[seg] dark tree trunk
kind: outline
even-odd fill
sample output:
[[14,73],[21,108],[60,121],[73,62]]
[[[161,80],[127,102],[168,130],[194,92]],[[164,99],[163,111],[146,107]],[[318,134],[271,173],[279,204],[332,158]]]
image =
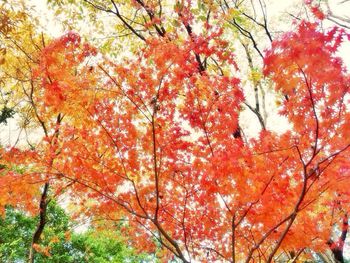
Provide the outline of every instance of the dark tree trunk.
[[348,230],[348,217],[346,213],[343,218],[342,226],[342,230],[341,235],[336,243],[333,240],[329,240],[327,243],[329,246],[333,254],[333,255],[337,262],[342,263],[344,263],[343,251],[344,245],[346,238]]
[[34,255],[35,253],[34,244],[37,244],[39,241],[42,233],[47,222],[46,219],[46,215],[48,202],[47,197],[49,187],[49,183],[45,183],[41,197],[40,202],[39,222],[33,236],[31,244],[29,251],[28,259],[28,263],[33,263],[34,261]]

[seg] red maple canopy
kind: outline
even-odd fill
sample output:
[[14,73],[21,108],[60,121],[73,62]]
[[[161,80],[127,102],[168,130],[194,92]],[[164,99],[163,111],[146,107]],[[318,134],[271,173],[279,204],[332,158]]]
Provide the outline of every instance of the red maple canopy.
[[[208,24],[206,34],[194,34],[190,26],[194,18],[184,6],[178,13],[190,37],[182,40],[177,33],[162,33],[144,39],[146,43],[129,58],[118,61],[104,55],[72,32],[50,42],[39,54],[39,63],[32,68],[32,103],[45,134],[34,150],[12,149],[3,153],[3,161],[26,168],[20,171],[13,170],[0,178],[1,184],[10,186],[1,189],[1,203],[24,204],[30,210],[35,211],[34,198],[40,199],[37,186],[49,184],[54,195],[63,194],[81,208],[80,212],[92,218],[102,218],[113,221],[125,220],[125,231],[140,250],[151,251],[162,248],[164,252],[162,260],[175,256],[185,262],[193,260],[201,262],[227,261],[270,262],[283,251],[302,251],[306,248],[316,251],[325,251],[332,229],[330,225],[335,219],[335,211],[343,215],[348,206],[350,126],[349,91],[350,76],[337,52],[342,42],[349,35],[337,27],[327,30],[322,29],[320,22],[299,21],[296,29],[277,38],[264,54],[263,74],[277,94],[286,96],[278,110],[291,123],[291,129],[281,134],[263,128],[257,138],[244,140],[239,128],[239,115],[245,99],[234,54],[227,50],[228,42],[223,39],[224,29]],[[229,73],[206,69],[203,58],[214,57],[217,64],[229,68]],[[160,21],[153,21],[150,26],[159,25]]]

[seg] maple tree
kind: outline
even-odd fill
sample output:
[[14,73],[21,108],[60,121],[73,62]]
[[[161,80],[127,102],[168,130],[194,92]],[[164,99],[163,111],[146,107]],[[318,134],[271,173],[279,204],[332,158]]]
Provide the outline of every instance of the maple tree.
[[[43,35],[32,33],[28,39],[28,47],[17,42],[18,35],[3,25],[0,30],[15,50],[2,59],[2,66],[14,75],[21,88],[17,90],[12,86],[15,102],[19,100],[30,109],[28,116],[42,129],[42,140],[31,147],[13,147],[2,151],[1,205],[10,204],[39,214],[40,221],[33,237],[32,248],[36,247],[45,226],[48,199],[65,194],[79,209],[76,214],[113,221],[126,220],[124,232],[128,234],[133,245],[143,251],[156,251],[161,261],[177,258],[182,261],[272,262],[286,256],[294,262],[302,255],[312,257],[310,251],[325,251],[329,247],[338,261],[343,261],[343,250],[347,229],[350,133],[349,92],[349,74],[337,51],[350,34],[337,27],[325,29],[321,26],[325,17],[318,5],[307,3],[315,19],[295,21],[293,29],[275,37],[270,32],[265,8],[262,4],[262,22],[250,14],[244,5],[199,0],[196,12],[192,8],[198,1],[180,1],[170,4],[165,1],[129,1],[123,5],[117,1],[70,1],[75,5],[110,14],[119,20],[119,28],[130,33],[123,41],[134,41],[129,51],[133,56],[113,54],[112,44],[100,50],[72,30],[48,43]],[[291,125],[287,131],[278,133],[269,128],[263,106],[265,89],[265,84],[276,98],[278,111]],[[236,37],[242,46],[253,89],[254,107],[248,100],[238,58],[231,45],[232,37]],[[244,106],[254,114],[260,126],[258,136],[248,139],[240,121],[240,114]],[[254,33],[255,28],[264,31],[270,47],[263,52]],[[336,221],[343,229],[338,241],[330,239]],[[14,58],[26,61],[27,68],[18,74],[18,62]],[[133,20],[123,13],[136,14]]]

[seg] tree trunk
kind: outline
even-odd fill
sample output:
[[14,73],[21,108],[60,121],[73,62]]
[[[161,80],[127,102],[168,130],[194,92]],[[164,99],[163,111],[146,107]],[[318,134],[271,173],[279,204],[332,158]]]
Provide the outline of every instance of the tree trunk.
[[39,220],[37,227],[34,233],[29,251],[28,259],[28,263],[34,263],[34,256],[35,252],[34,245],[38,243],[40,239],[42,233],[47,222],[46,220],[47,204],[48,206],[47,196],[49,187],[49,183],[45,183],[41,197],[40,201],[40,205]]
[[344,263],[343,251],[344,245],[348,230],[348,217],[346,213],[343,218],[342,226],[342,230],[341,235],[336,243],[332,240],[329,240],[327,243],[329,246],[331,250],[336,261],[336,262],[343,263]]

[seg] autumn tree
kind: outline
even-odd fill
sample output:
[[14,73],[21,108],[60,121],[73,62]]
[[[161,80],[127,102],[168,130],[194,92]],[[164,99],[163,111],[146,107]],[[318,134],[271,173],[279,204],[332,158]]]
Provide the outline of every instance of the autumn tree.
[[[31,148],[12,147],[2,153],[4,169],[1,179],[3,184],[2,195],[8,197],[0,203],[29,201],[34,197],[27,185],[36,185],[41,192],[40,204],[47,186],[56,194],[64,192],[86,217],[126,221],[124,232],[130,236],[134,246],[143,251],[160,250],[158,256],[163,262],[175,257],[184,262],[272,262],[286,257],[295,262],[300,256],[311,257],[311,251],[321,252],[330,248],[337,260],[342,261],[343,247],[347,231],[349,164],[349,73],[337,52],[350,35],[345,30],[335,27],[324,28],[324,15],[320,7],[311,2],[306,4],[313,17],[300,16],[294,20],[292,30],[279,34],[271,33],[266,4],[258,0],[260,13],[242,1],[93,1],[69,1],[82,11],[108,13],[117,23],[116,28],[126,34],[119,43],[131,43],[126,54],[117,54],[112,43],[99,49],[92,39],[83,40],[79,34],[71,31],[41,47],[36,54],[37,62],[29,64],[28,90],[23,89],[36,120],[43,130],[42,140]],[[290,128],[278,133],[268,123],[265,92],[273,95],[280,118],[288,121]],[[259,125],[257,136],[250,138],[242,127],[242,111],[244,107],[253,113]],[[342,233],[339,240],[330,240],[334,224],[339,221]],[[24,193],[13,201],[12,191]],[[248,78],[241,72],[249,72]],[[61,1],[54,2],[59,7]]]
[[[33,78],[33,69],[39,62],[39,58],[40,52],[45,45],[46,37],[38,28],[39,24],[37,20],[27,9],[24,1],[19,0],[9,3],[5,2],[1,4],[0,8],[1,16],[0,27],[1,53],[0,66],[2,70],[0,74],[1,84],[1,104],[2,108],[1,117],[1,123],[7,123],[8,119],[15,116],[18,121],[17,126],[19,130],[18,137],[14,139],[14,143],[11,147],[16,147],[20,140],[21,135],[25,133],[26,144],[30,149],[34,149],[35,142],[31,140],[29,134],[34,131],[36,135],[38,133],[46,136],[51,135],[50,124],[45,118],[55,118],[58,123],[61,117],[57,116],[45,116],[38,110],[39,104],[37,100],[37,93],[40,92],[37,88],[37,83]],[[37,225],[32,234],[31,241],[31,245],[24,249],[29,249],[28,258],[30,263],[34,261],[35,248],[39,248],[39,243],[45,227],[48,222],[47,215],[47,209],[49,202],[57,196],[57,193],[48,193],[51,191],[49,182],[40,178],[44,175],[33,176],[30,174],[25,174],[27,167],[25,162],[18,160],[18,163],[12,161],[1,166],[2,171],[7,170],[7,176],[1,177],[1,184],[8,187],[1,189],[1,197],[0,199],[2,215],[5,211],[5,206],[9,205],[33,216],[37,216]],[[57,129],[53,133],[57,135]],[[5,150],[1,148],[1,153]]]

